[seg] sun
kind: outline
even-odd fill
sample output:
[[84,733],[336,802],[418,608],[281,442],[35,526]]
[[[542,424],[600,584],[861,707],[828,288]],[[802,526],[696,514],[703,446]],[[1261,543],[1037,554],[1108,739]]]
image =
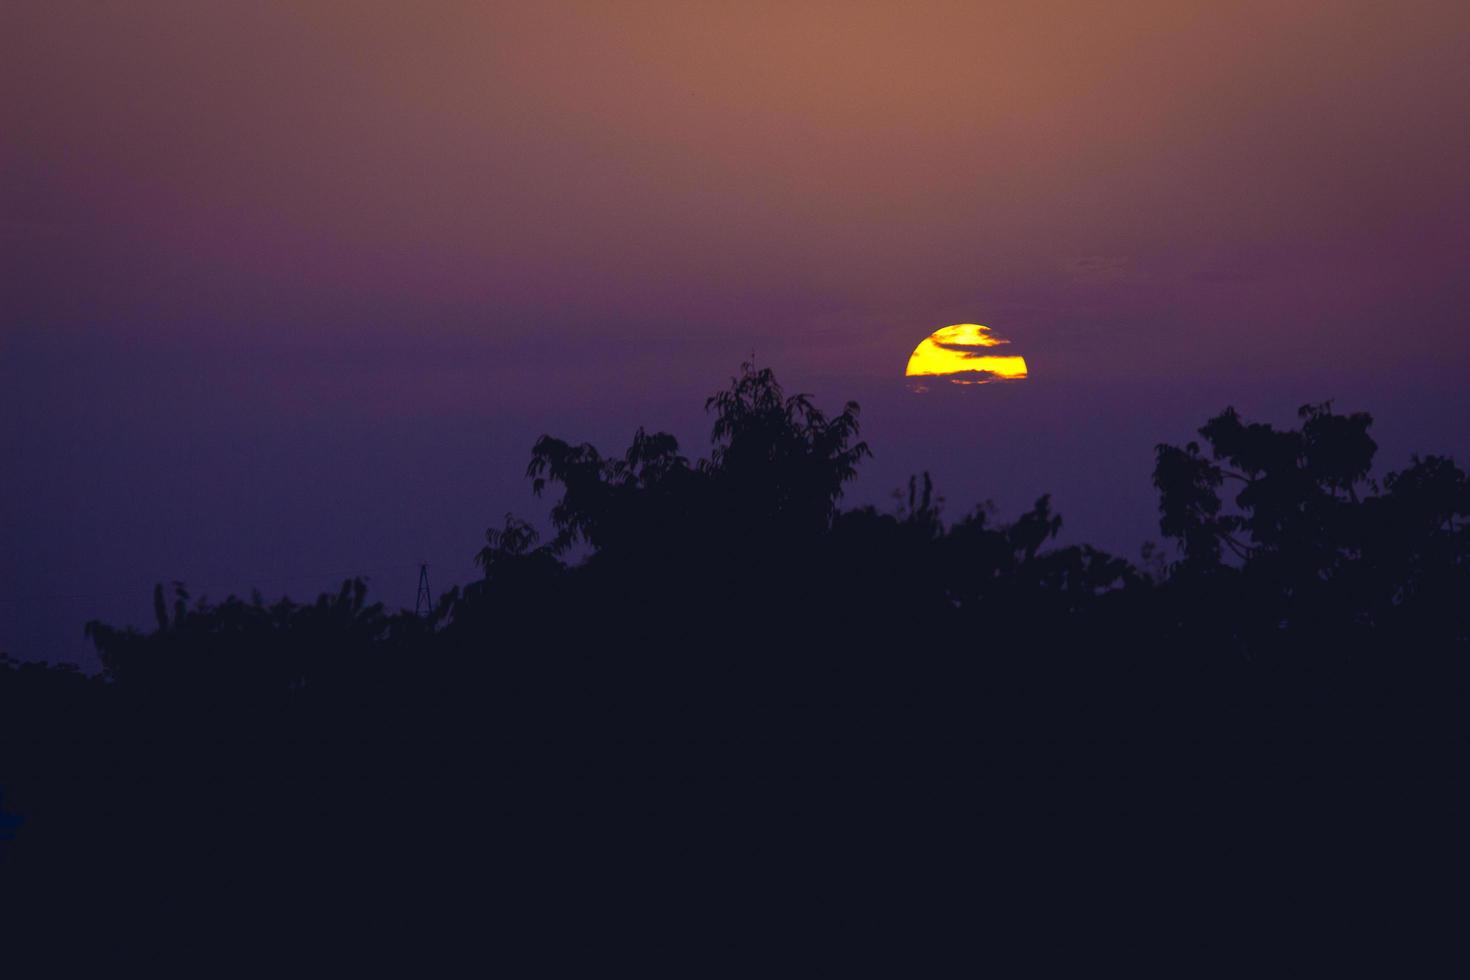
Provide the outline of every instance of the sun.
[[1025,359],[1017,355],[1006,355],[989,352],[994,348],[1009,344],[1008,340],[998,336],[988,327],[977,324],[956,324],[937,330],[916,347],[908,360],[905,376],[911,378],[932,378],[955,384],[982,384],[991,382],[1025,380],[1028,375]]

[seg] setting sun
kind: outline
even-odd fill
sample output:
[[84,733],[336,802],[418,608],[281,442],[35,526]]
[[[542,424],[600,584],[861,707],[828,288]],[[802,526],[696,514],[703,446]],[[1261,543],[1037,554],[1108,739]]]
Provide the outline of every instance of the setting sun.
[[989,327],[977,324],[956,324],[935,331],[915,348],[907,362],[905,377],[936,377],[955,384],[980,384],[998,381],[1022,380],[1027,378],[1027,364],[1022,356],[988,353],[990,349],[1009,344],[1009,341],[994,334]]

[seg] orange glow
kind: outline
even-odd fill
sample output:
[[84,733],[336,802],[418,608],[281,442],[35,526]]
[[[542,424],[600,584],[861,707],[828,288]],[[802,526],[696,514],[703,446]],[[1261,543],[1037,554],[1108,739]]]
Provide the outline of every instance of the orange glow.
[[1027,364],[1022,356],[987,353],[986,349],[1008,344],[1007,340],[997,336],[988,327],[977,324],[956,324],[937,330],[918,345],[910,356],[905,373],[909,377],[944,376],[944,380],[959,384],[979,384],[997,381],[1021,380],[1027,378]]

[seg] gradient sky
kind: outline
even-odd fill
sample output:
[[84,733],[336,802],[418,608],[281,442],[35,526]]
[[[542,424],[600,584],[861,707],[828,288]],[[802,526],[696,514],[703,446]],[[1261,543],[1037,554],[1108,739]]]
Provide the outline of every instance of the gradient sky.
[[[665,3],[80,2],[0,0],[0,648],[21,657],[85,659],[84,620],[146,623],[152,582],[182,577],[215,597],[252,586],[306,597],[350,572],[370,572],[381,599],[412,605],[418,558],[430,560],[435,587],[468,578],[483,529],[511,510],[545,521],[522,475],[531,443],[543,431],[620,450],[637,425],[673,430],[693,455],[707,445],[702,403],[753,352],[787,384],[831,405],[858,398],[875,455],[849,499],[880,502],[913,471],[932,470],[954,516],[987,497],[1010,513],[1053,491],[1067,532],[1132,556],[1157,531],[1149,479],[1153,443],[1181,440],[1223,405],[1285,423],[1301,403],[1326,399],[1376,415],[1381,469],[1436,450],[1470,463],[1470,57],[1470,4],[1365,2]],[[1027,357],[1029,381],[912,393],[901,382],[908,353],[935,328],[966,321],[990,325]]]

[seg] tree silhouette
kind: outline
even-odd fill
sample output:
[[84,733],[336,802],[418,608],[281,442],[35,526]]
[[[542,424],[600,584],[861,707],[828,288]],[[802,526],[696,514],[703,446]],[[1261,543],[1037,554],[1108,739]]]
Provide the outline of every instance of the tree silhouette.
[[856,476],[858,464],[871,453],[865,442],[857,442],[859,405],[849,401],[840,413],[830,418],[814,406],[807,394],[786,397],[770,369],[757,370],[747,362],[729,388],[707,399],[706,410],[715,412],[712,456],[698,468],[714,476],[726,506],[751,530],[751,525],[764,525],[779,534],[817,533],[827,528],[845,484]]
[[[642,794],[626,813],[655,814],[688,785],[739,783],[747,800],[775,800],[772,788],[883,780],[861,806],[897,826],[914,786],[963,784],[972,811],[998,774],[1045,778],[1202,773],[1449,771],[1460,763],[1470,628],[1470,480],[1449,458],[1428,455],[1375,481],[1370,416],[1305,405],[1294,429],[1248,422],[1230,408],[1205,423],[1196,443],[1157,446],[1152,480],[1175,561],[1146,569],[1084,544],[1067,543],[1049,496],[1007,522],[985,505],[950,520],[928,473],[913,477],[891,513],[839,503],[866,456],[854,403],[829,416],[804,395],[787,396],[770,371],[746,366],[705,404],[713,418],[709,454],[691,462],[671,435],[638,430],[619,455],[547,435],[535,442],[527,472],[535,493],[552,495],[550,541],[513,514],[487,531],[475,558],[481,578],[443,593],[431,618],[387,610],[358,578],[310,602],[194,598],[183,585],[154,589],[152,630],[87,624],[104,666],[102,675],[0,659],[0,783],[15,832],[4,858],[37,881],[100,872],[123,882],[184,873],[201,854],[238,878],[254,865],[289,869],[339,847],[344,865],[384,874],[385,849],[369,816],[390,807],[412,830],[397,831],[417,866],[459,867],[487,847],[497,876],[524,859],[524,881],[545,880],[547,854],[588,862],[621,846],[577,847],[601,833],[632,840],[649,831],[606,800],[632,785]],[[710,840],[742,841],[750,822],[731,818],[710,830]],[[575,813],[597,814],[590,828],[567,823]]]

